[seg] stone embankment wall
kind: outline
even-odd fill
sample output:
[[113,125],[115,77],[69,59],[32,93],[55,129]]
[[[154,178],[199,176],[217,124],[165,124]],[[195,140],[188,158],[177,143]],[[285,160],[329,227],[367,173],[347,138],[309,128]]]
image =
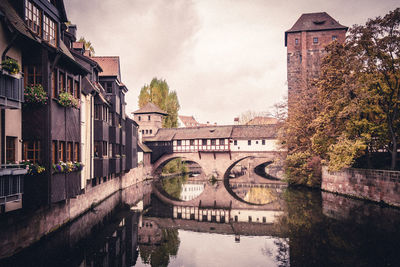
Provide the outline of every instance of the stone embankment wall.
[[383,202],[390,205],[400,207],[400,171],[374,170],[349,168],[338,172],[329,172],[325,166],[322,171],[322,180],[321,189],[327,191],[370,200],[378,202]]
[[[20,211],[13,214],[7,214],[7,217],[0,218],[0,251],[0,259],[9,256],[41,239],[45,235],[49,234],[58,229],[67,223],[77,218],[106,199],[113,196],[121,190],[128,189],[133,185],[141,183],[147,177],[148,169],[140,166],[123,175],[93,187],[88,187],[85,193],[64,202],[53,204],[49,207],[44,207],[38,210],[32,211]],[[117,201],[112,201],[113,205],[117,205]]]

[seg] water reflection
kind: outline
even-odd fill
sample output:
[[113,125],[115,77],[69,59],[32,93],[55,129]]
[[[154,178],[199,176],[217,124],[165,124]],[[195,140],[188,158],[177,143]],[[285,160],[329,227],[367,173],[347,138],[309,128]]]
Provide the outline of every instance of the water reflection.
[[[141,190],[137,188],[113,196],[97,207],[95,212],[90,212],[60,231],[46,238],[37,244],[8,259],[0,260],[0,266],[208,266],[396,266],[400,260],[398,241],[400,237],[400,210],[381,206],[371,203],[347,198],[333,194],[305,189],[277,189],[276,200],[264,205],[251,205],[239,202],[245,206],[230,206],[216,197],[216,205],[180,206],[172,205],[148,190]],[[209,195],[213,199],[224,186],[220,184],[215,187],[211,185],[202,193]],[[285,205],[274,206],[281,201]]]
[[187,175],[179,175],[171,177],[164,178],[160,181],[162,189],[172,198],[184,201],[188,201],[196,198],[201,195],[204,190],[207,180],[204,180],[204,178],[193,178],[186,174]]

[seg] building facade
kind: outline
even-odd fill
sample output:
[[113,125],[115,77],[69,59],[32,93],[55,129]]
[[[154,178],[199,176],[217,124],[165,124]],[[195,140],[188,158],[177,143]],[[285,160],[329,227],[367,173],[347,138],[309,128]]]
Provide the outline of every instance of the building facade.
[[132,114],[134,115],[134,119],[139,126],[139,133],[144,137],[148,137],[156,135],[158,129],[162,128],[163,117],[169,115],[154,104],[150,102],[138,110],[134,111]]
[[348,27],[342,25],[325,12],[315,13],[302,14],[290,30],[285,32],[285,45],[287,48],[287,71],[288,91],[289,105],[291,101],[293,93],[308,89],[314,79],[319,77],[321,61],[326,52],[325,47],[333,41],[344,42],[346,32]]

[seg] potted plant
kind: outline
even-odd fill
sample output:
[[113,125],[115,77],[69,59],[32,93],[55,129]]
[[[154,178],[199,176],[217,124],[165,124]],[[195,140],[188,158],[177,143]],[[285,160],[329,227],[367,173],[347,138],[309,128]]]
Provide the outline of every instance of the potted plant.
[[70,107],[79,108],[80,106],[80,101],[68,92],[64,91],[62,91],[59,95],[57,101],[61,106],[69,108]]
[[3,70],[7,71],[9,74],[14,75],[19,73],[20,69],[20,67],[17,61],[13,59],[9,58],[3,61],[2,61],[1,65]]
[[34,104],[45,105],[47,102],[47,98],[48,100],[47,94],[44,90],[41,84],[38,84],[34,85],[29,85],[25,88],[24,93],[24,102],[28,104]]

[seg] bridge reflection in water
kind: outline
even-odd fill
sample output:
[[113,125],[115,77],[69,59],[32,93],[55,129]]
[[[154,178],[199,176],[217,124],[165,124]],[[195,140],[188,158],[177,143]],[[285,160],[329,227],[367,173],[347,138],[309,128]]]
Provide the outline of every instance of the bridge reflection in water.
[[[200,177],[190,178],[176,177],[163,184],[166,190],[162,191],[162,180],[156,185],[145,184],[126,189],[112,196],[77,220],[31,247],[7,259],[0,260],[0,266],[149,266],[313,266],[397,266],[400,261],[398,250],[398,241],[400,237],[400,210],[378,205],[368,202],[346,198],[334,194],[316,191],[280,187],[278,183],[250,175],[245,175],[223,181],[206,181]],[[193,198],[185,201],[178,199],[186,196],[184,188],[194,188]],[[267,197],[259,197],[260,191],[267,192]]]

